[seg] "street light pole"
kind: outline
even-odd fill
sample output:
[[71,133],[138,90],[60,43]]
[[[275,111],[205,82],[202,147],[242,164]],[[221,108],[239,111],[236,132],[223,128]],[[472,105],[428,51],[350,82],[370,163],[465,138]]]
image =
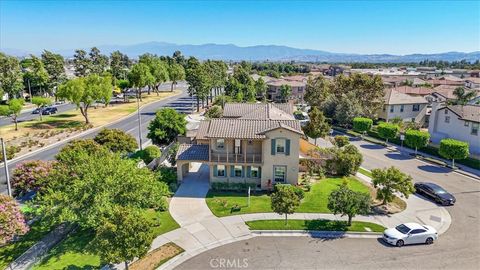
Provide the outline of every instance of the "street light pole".
[[12,196],[11,184],[10,183],[8,167],[7,160],[6,149],[5,144],[3,138],[0,138],[1,143],[2,147],[3,158],[5,173],[7,185],[7,192],[9,196]]
[[141,123],[141,117],[140,108],[139,99],[139,95],[141,95],[141,91],[139,88],[139,92],[137,96],[137,106],[138,124],[139,138],[140,150],[142,150],[142,140]]

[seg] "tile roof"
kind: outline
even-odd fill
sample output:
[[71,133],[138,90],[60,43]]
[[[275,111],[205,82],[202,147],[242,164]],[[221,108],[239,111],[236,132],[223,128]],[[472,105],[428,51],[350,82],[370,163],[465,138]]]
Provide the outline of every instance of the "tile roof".
[[428,95],[435,91],[431,88],[421,87],[401,86],[400,87],[396,87],[393,89],[403,94],[418,95]]
[[278,87],[284,85],[288,85],[292,87],[304,87],[306,86],[306,82],[304,82],[292,80],[278,79],[279,80],[274,80],[267,82],[267,85],[272,86],[276,86]]
[[303,134],[299,121],[295,120],[264,120],[242,119],[231,119],[220,118],[216,119],[212,119],[201,123],[202,129],[209,129],[203,134],[198,134],[204,138],[225,138],[248,139],[262,139],[266,138],[265,133],[278,128],[284,128],[300,134]]
[[445,79],[430,79],[426,81],[428,82],[427,83],[434,85],[455,85],[459,86],[464,85],[464,82],[462,81],[456,81]]
[[258,111],[259,116],[261,116],[261,119],[267,119],[268,114],[264,114],[269,109],[266,107],[274,107],[290,115],[292,115],[294,111],[293,105],[288,103],[227,103],[224,107],[223,113],[223,117],[228,118],[239,118],[251,114],[255,111]]
[[422,96],[414,96],[402,93],[391,88],[389,89],[384,89],[384,96],[385,104],[389,105],[402,104],[421,104],[428,103],[428,101]]
[[480,106],[478,105],[452,105],[450,106],[443,107],[438,109],[440,110],[446,108],[450,110],[460,117],[460,119],[475,122],[480,122]]
[[177,152],[176,159],[179,160],[200,161],[208,161],[209,159],[209,146],[207,145],[195,144],[180,144]]

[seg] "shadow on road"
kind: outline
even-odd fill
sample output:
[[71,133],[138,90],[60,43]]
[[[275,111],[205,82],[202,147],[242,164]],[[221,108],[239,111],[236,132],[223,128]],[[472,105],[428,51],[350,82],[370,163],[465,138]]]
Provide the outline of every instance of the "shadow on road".
[[384,149],[385,147],[381,145],[374,144],[374,145],[367,144],[363,144],[359,146],[366,149],[375,150],[380,149]]
[[428,172],[433,173],[447,173],[451,170],[448,170],[444,168],[439,167],[431,165],[420,165],[422,166],[418,166],[418,169]]
[[413,159],[413,157],[400,154],[401,153],[389,153],[385,154],[385,156],[391,159],[398,160],[408,160]]

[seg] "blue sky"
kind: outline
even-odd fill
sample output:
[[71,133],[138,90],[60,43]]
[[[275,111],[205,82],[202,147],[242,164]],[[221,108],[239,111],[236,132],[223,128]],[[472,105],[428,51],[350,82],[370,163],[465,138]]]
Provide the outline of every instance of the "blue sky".
[[480,50],[480,1],[441,1],[427,2],[405,1],[339,1],[333,2],[317,1],[121,1],[22,1],[0,0],[0,48],[11,48],[34,51],[45,49],[70,49],[100,45],[126,45],[152,41],[161,41],[183,44],[230,43],[242,46],[271,44],[349,53],[391,53],[398,54],[461,51],[467,52]]

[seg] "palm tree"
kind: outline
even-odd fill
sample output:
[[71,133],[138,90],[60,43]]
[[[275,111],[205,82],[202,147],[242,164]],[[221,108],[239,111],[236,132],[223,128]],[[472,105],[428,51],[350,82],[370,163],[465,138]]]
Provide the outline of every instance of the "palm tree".
[[474,91],[467,92],[464,88],[465,87],[457,87],[454,91],[453,93],[456,97],[456,101],[452,102],[455,104],[458,105],[465,105],[472,99],[476,97],[476,92]]

